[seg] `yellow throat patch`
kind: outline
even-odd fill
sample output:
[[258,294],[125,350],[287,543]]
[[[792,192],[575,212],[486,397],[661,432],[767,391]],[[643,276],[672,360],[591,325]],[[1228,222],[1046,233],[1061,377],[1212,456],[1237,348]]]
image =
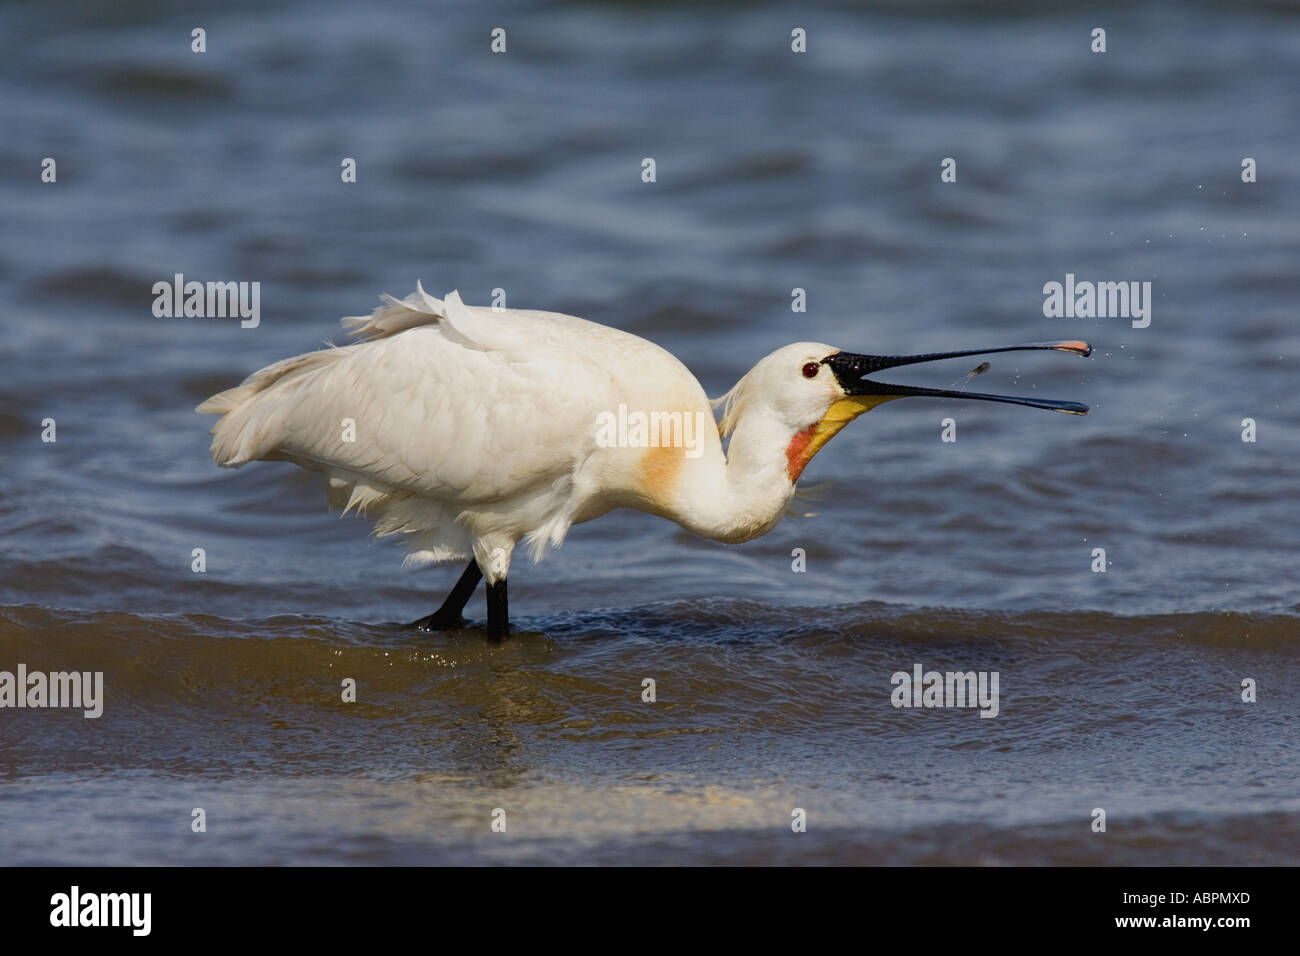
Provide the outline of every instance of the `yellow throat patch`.
[[803,469],[819,450],[846,425],[861,415],[884,403],[902,396],[878,395],[865,395],[861,396],[844,396],[834,402],[819,422],[794,436],[787,449],[788,475],[792,484],[796,482]]

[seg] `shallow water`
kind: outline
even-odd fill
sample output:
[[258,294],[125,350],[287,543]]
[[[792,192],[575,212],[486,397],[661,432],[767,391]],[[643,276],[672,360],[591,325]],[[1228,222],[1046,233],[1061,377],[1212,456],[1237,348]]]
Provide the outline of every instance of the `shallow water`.
[[[1300,225],[1296,133],[1300,19],[1267,5],[1224,12],[1185,4],[1103,9],[1111,52],[1087,52],[1094,16],[1010,6],[990,20],[941,4],[799,12],[810,52],[788,54],[792,13],[780,6],[460,5],[449,7],[227,4],[202,17],[162,2],[112,13],[70,4],[55,26],[32,5],[0,8],[13,55],[0,60],[0,316],[0,669],[104,671],[105,715],[0,709],[0,863],[464,862],[1291,863],[1300,858],[1296,727],[1300,690],[1294,562],[1300,416],[1294,398]],[[839,435],[805,472],[804,516],[745,546],[715,545],[649,516],[622,511],[574,529],[563,549],[510,575],[515,636],[497,648],[479,630],[418,636],[396,626],[431,611],[460,569],[402,570],[398,548],[368,542],[365,522],[329,516],[319,479],[281,463],[217,470],[195,403],[267,363],[315,347],[384,291],[405,295],[418,280],[481,305],[500,286],[513,306],[569,311],[650,337],[678,354],[717,395],[768,350],[801,338],[886,354],[1085,337],[1095,355],[997,355],[973,388],[1089,402],[1087,419],[996,405],[918,400],[881,407]],[[151,285],[174,275],[262,282],[262,323],[153,318]],[[1043,317],[1043,283],[1078,278],[1153,282],[1152,323]],[[892,673],[923,669],[999,672],[1000,713],[891,707]],[[892,380],[947,386],[976,364],[964,361],[892,372]],[[488,54],[488,31],[508,27],[507,55]],[[340,157],[358,157],[358,183],[338,183]],[[39,158],[57,157],[59,183],[39,183]],[[188,52],[193,25],[208,29],[209,53]],[[958,183],[938,182],[943,156],[958,157]],[[1241,157],[1258,159],[1259,183],[1240,183]],[[208,811],[208,834],[190,833],[192,808]],[[808,313],[790,312],[791,288],[807,289]],[[645,155],[657,158],[657,183],[639,181]],[[808,833],[790,833],[794,807],[807,810]],[[940,442],[940,419],[952,416],[959,441]],[[357,680],[357,703],[340,702],[342,678]],[[1093,807],[1109,814],[1105,836],[1090,831]],[[1258,442],[1241,442],[1242,418],[1257,419]],[[1093,574],[1093,547],[1105,547],[1110,570]],[[57,420],[57,443],[40,442],[43,418]],[[1242,679],[1257,681],[1258,703],[1241,702]]]

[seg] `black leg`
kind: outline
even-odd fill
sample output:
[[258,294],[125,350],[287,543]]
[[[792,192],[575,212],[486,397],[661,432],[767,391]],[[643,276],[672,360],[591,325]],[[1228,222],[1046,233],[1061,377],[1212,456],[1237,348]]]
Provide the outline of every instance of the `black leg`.
[[503,578],[495,584],[488,584],[486,590],[487,595],[488,631],[489,640],[496,642],[504,641],[509,634],[507,588],[507,580]]
[[461,613],[482,577],[482,573],[476,561],[472,558],[467,567],[440,608],[430,616],[414,622],[408,626],[427,631],[445,630],[463,627],[464,623]]

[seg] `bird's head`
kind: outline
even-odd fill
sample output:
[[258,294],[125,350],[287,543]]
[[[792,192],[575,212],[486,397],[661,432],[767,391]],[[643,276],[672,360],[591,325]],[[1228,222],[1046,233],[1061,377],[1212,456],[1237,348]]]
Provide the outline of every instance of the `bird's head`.
[[895,385],[871,380],[868,376],[888,368],[945,359],[1021,350],[1060,350],[1084,356],[1092,354],[1089,344],[1076,340],[905,356],[868,355],[846,352],[818,343],[796,343],[777,350],[759,361],[730,392],[716,401],[725,407],[719,427],[724,438],[732,433],[743,419],[761,420],[789,435],[786,451],[789,480],[793,483],[817,451],[851,420],[885,402],[908,396],[947,397],[1023,405],[1079,415],[1088,414],[1088,406],[1074,402],[988,394],[947,389]]

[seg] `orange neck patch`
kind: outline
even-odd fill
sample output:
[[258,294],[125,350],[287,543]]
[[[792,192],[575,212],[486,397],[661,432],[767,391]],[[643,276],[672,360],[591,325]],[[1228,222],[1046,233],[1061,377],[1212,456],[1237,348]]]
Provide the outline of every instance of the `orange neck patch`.
[[792,484],[796,482],[804,468],[811,459],[813,452],[809,449],[818,426],[814,425],[796,434],[792,437],[787,449],[787,473]]
[[787,473],[792,484],[796,482],[803,469],[816,453],[840,430],[857,417],[879,405],[899,397],[894,395],[870,395],[866,396],[846,396],[835,401],[820,421],[793,436],[787,448]]

